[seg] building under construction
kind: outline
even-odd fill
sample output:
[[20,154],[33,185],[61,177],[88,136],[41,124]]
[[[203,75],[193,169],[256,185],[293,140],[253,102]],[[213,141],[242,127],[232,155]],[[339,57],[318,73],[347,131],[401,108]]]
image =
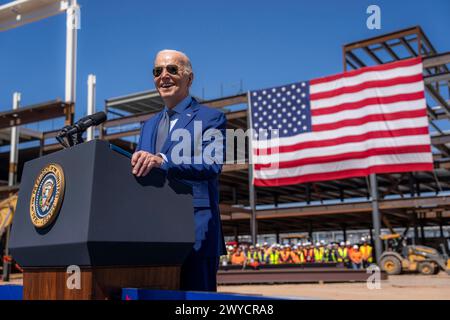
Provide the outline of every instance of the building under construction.
[[[450,91],[450,52],[438,53],[421,28],[417,26],[376,37],[346,44],[342,47],[343,71],[420,56],[423,56],[423,71],[434,161],[434,172],[421,172],[377,175],[378,205],[381,214],[382,228],[413,230],[416,243],[425,240],[424,227],[436,226],[442,241],[447,237],[445,230],[450,221],[450,134],[446,133],[450,117],[449,95]],[[256,235],[269,234],[298,233],[312,234],[321,231],[341,231],[345,240],[347,231],[361,229],[373,230],[372,200],[369,179],[364,177],[277,187],[257,187],[251,192],[248,162],[224,165],[220,181],[220,207],[225,235],[237,238],[242,235],[251,235],[256,240]],[[135,149],[141,124],[163,108],[163,103],[156,91],[148,91],[105,100],[104,106],[97,106],[97,110],[104,109],[109,118],[96,132],[97,138],[106,140],[130,152]],[[18,163],[11,162],[9,149],[0,154],[0,197],[5,198],[19,189],[22,169],[25,162],[63,148],[54,140],[58,131],[39,132],[34,130],[19,128]],[[21,106],[17,109],[0,113],[0,146],[7,146],[11,143],[11,127],[57,118],[64,118],[67,124],[73,123],[75,103],[66,99],[46,102],[37,105]],[[248,129],[247,94],[239,94],[201,102],[210,107],[220,109],[227,115],[229,129]],[[12,185],[7,183],[9,174],[17,174],[17,182]],[[23,143],[37,141],[33,147],[19,147]]]

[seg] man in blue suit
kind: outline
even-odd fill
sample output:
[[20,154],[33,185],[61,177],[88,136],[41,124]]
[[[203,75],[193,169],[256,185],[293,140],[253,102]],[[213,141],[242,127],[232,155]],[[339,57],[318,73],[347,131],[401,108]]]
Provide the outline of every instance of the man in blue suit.
[[[226,119],[223,113],[199,104],[189,93],[194,76],[189,58],[184,53],[174,50],[163,50],[158,53],[155,59],[153,73],[155,86],[164,102],[165,106],[163,110],[145,122],[141,130],[139,143],[131,160],[132,172],[137,176],[144,176],[154,169],[163,171],[168,177],[180,180],[192,186],[195,228],[195,243],[192,250],[181,269],[181,278],[180,285],[182,290],[209,291],[217,291],[216,278],[220,256],[226,254],[220,218],[218,180],[222,167],[225,144],[225,135]],[[189,133],[188,145],[192,150],[179,152],[178,140],[181,135],[177,133],[184,132]],[[204,135],[209,132],[219,132],[205,139]],[[218,152],[204,152],[212,149]],[[198,157],[200,153],[200,162]]]

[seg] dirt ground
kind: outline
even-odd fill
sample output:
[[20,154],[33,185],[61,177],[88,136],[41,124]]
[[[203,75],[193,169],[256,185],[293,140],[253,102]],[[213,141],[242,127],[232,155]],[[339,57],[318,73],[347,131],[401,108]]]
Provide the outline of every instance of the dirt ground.
[[0,273],[0,285],[22,285],[23,281],[22,280],[22,275],[20,274],[11,274],[10,277],[10,281],[8,282],[3,282],[1,278],[1,271]]
[[407,300],[411,299],[428,300],[450,300],[450,276],[443,272],[437,275],[427,276],[416,274],[409,274],[394,276],[390,276],[388,280],[381,281],[381,289],[368,289],[367,284],[359,282],[352,283],[298,284],[272,285],[235,285],[219,286],[218,291],[224,293],[232,293],[253,294],[266,296],[285,297],[296,299],[313,299],[364,300]]
[[[368,289],[366,283],[357,282],[353,283],[296,284],[274,285],[235,285],[219,286],[218,292],[227,293],[233,293],[250,294],[277,297],[285,297],[295,299],[319,299],[358,300],[362,299],[367,300],[379,300],[383,299],[392,300],[406,300],[410,299],[429,300],[450,300],[450,276],[443,272],[437,275],[429,276],[411,274],[395,276],[390,276],[389,279],[381,282],[381,289]],[[21,275],[12,275],[12,279],[8,284],[22,284]],[[5,284],[0,279],[0,285]]]

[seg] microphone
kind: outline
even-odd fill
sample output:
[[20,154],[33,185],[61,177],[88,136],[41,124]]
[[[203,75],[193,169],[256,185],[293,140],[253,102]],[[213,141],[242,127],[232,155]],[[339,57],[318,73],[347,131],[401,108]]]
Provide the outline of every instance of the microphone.
[[[96,126],[106,121],[107,117],[105,113],[101,111],[91,115],[84,117],[79,120],[72,126],[66,126],[61,129],[57,135],[56,138],[64,148],[78,144],[83,143],[82,133],[90,127],[92,126]],[[67,141],[64,140],[65,137]]]
[[107,117],[105,113],[105,112],[102,111],[82,118],[76,122],[72,128],[68,129],[65,133],[67,135],[71,135],[81,133],[88,129],[88,128],[92,126],[96,126],[106,121]]

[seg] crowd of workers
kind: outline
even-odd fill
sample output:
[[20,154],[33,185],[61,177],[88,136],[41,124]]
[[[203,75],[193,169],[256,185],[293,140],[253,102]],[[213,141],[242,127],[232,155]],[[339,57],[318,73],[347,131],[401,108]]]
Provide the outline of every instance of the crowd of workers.
[[263,264],[296,264],[319,263],[335,263],[348,268],[359,269],[368,267],[373,262],[372,247],[367,241],[363,240],[360,245],[347,242],[325,244],[324,242],[318,242],[315,245],[309,242],[292,245],[288,244],[281,245],[277,244],[270,245],[267,243],[252,245],[229,245],[227,248],[227,255],[222,257],[222,265],[237,265],[248,266],[256,268]]

